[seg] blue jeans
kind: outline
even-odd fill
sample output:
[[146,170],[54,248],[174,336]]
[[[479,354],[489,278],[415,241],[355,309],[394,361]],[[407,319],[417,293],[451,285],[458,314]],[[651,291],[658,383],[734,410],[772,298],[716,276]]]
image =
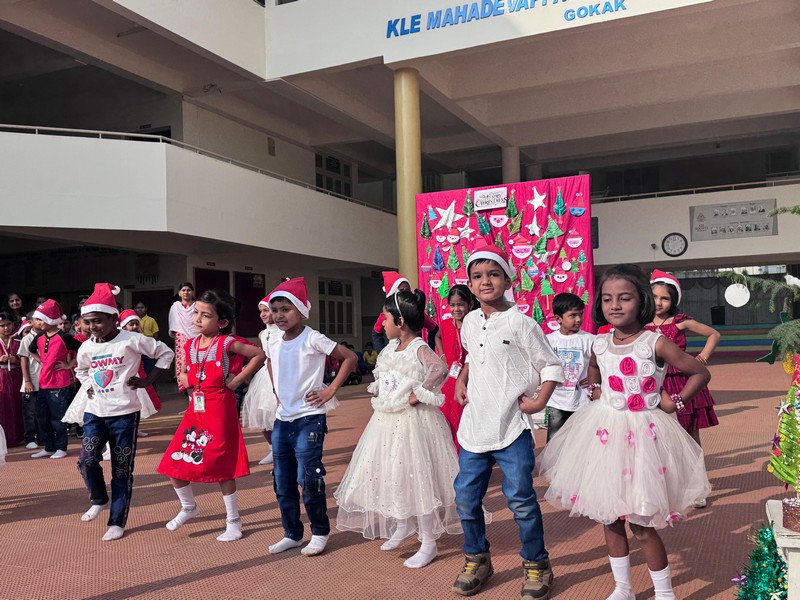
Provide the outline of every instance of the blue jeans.
[[327,509],[324,476],[326,472],[322,462],[324,438],[327,432],[326,415],[318,414],[287,421],[276,419],[272,435],[272,447],[274,459],[274,488],[280,509],[283,528],[285,537],[298,541],[303,539],[304,528],[300,520],[300,496],[297,485],[302,486],[302,493],[305,510],[311,524],[312,535],[328,535],[330,531],[330,524],[327,514]]
[[105,505],[109,500],[102,468],[102,455],[105,444],[109,443],[111,450],[111,502],[108,526],[117,526],[125,528],[132,496],[134,463],[140,414],[138,411],[134,413],[112,417],[101,417],[85,412],[84,417],[82,447],[78,463],[78,468],[89,492],[92,505]]
[[36,405],[36,417],[40,438],[39,442],[49,453],[58,450],[67,451],[67,425],[61,421],[72,398],[72,387],[48,389],[39,389]]
[[522,547],[520,554],[524,560],[541,561],[549,559],[545,547],[541,512],[533,485],[533,469],[535,464],[533,439],[530,431],[526,430],[511,444],[503,449],[481,453],[472,453],[462,447],[459,456],[459,472],[455,480],[456,505],[464,533],[464,552],[470,554],[488,552],[490,546],[487,539],[482,504],[489,482],[493,465],[497,464],[503,472],[502,490],[519,528]]

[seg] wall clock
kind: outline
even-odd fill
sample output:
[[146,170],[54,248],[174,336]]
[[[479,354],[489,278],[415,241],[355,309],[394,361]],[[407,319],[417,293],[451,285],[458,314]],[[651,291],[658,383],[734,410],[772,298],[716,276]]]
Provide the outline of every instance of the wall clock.
[[663,238],[661,246],[664,253],[671,257],[678,257],[685,253],[688,248],[688,242],[686,237],[680,233],[674,232],[668,234]]

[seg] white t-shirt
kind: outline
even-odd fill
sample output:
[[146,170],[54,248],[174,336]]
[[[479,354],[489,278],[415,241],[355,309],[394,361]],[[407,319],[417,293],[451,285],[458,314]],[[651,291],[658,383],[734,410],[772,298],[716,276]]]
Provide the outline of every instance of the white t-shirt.
[[492,313],[487,319],[482,309],[472,311],[464,318],[461,333],[462,344],[468,352],[467,360],[469,367],[466,404],[458,430],[458,440],[461,446],[470,452],[479,453],[499,450],[510,445],[530,426],[530,420],[519,408],[518,399],[523,393],[532,394],[540,383],[547,381],[563,382],[562,364],[553,352],[542,330],[536,321],[520,312],[514,304],[506,310]]
[[[22,338],[18,354],[19,357],[25,357],[28,361],[31,383],[36,392],[39,388],[39,375],[41,368],[41,363],[37,356],[32,357],[30,351],[30,346],[33,340],[39,333],[32,330]],[[24,393],[25,387],[24,378],[20,392]]]
[[101,344],[93,338],[84,342],[78,350],[76,376],[86,390],[90,385],[94,392],[93,397],[86,403],[85,412],[102,417],[110,417],[133,413],[142,409],[136,389],[126,385],[131,377],[137,376],[142,356],[146,355],[156,360],[155,366],[161,369],[169,369],[175,353],[162,342],[135,332],[121,330],[113,340]]
[[547,338],[557,356],[560,358],[564,372],[564,383],[555,389],[547,405],[560,410],[573,412],[589,401],[587,393],[578,383],[587,377],[590,357],[595,336],[582,330],[575,334],[566,336],[557,331],[548,334]]
[[274,333],[270,335],[265,351],[271,364],[274,385],[279,402],[276,418],[283,421],[287,421],[315,414],[327,413],[327,405],[319,408],[309,405],[306,401],[306,395],[310,392],[324,389],[323,379],[326,357],[333,352],[337,344],[321,333],[306,326],[300,335],[293,340],[285,341],[283,333]]

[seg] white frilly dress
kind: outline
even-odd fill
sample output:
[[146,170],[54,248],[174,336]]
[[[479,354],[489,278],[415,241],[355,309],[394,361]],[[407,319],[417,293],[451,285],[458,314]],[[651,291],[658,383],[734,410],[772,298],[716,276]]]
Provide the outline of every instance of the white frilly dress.
[[[272,431],[278,406],[278,402],[273,390],[273,386],[266,363],[254,376],[249,385],[243,401],[241,419],[243,429],[255,429]],[[271,324],[259,334],[263,350],[266,350],[270,336],[275,332],[280,333],[280,329]]]
[[602,377],[601,398],[580,408],[551,440],[539,457],[540,473],[551,483],[544,499],[557,506],[571,510],[570,516],[586,516],[602,524],[610,524],[621,518],[641,526],[662,528],[680,519],[685,510],[695,502],[707,498],[711,488],[706,474],[703,451],[680,425],[675,417],[659,409],[661,387],[667,367],[657,365],[655,350],[660,333],[646,331],[632,343],[615,345],[611,333],[597,336],[593,348]]
[[[448,424],[439,408],[445,402],[440,388],[448,376],[447,367],[421,338],[416,338],[402,351],[397,351],[399,340],[392,340],[380,354],[374,371],[375,381],[367,390],[376,396],[371,400],[374,412],[358,443],[346,472],[334,495],[338,505],[337,529],[360,532],[366,539],[389,538],[398,530],[409,535],[440,537],[444,533],[461,534],[460,521],[456,511],[453,483],[458,471],[458,459]],[[408,402],[412,391],[420,402],[412,407]]]

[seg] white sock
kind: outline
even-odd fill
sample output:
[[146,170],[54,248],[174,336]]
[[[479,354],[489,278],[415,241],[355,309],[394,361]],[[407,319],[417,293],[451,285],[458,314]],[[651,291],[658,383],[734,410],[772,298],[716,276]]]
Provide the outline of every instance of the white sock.
[[630,562],[630,555],[622,557],[608,557],[615,582],[615,588],[613,592],[606,600],[635,600],[635,595],[632,590]]
[[398,520],[397,526],[393,534],[386,542],[381,545],[380,549],[384,551],[393,550],[397,548],[408,535],[408,525],[406,519]]
[[285,551],[290,549],[298,547],[302,545],[302,540],[295,540],[285,537],[279,541],[279,542],[268,547],[269,553],[273,554],[277,554]]
[[106,533],[103,536],[102,541],[111,541],[119,539],[123,537],[124,532],[124,528],[117,526],[110,526]]
[[258,465],[263,465],[272,464],[273,462],[273,454],[270,450],[269,454],[259,461]]
[[423,539],[419,551],[404,562],[404,566],[411,568],[420,568],[424,567],[434,560],[438,554],[437,544],[435,539]]
[[301,550],[301,554],[308,556],[313,556],[321,554],[325,549],[329,535],[312,535],[309,543]]
[[81,521],[85,522],[94,520],[99,516],[102,511],[109,507],[109,502],[101,505],[92,505],[89,510],[84,513],[81,517]]
[[655,600],[677,600],[672,588],[670,567],[668,566],[663,569],[656,572],[649,570],[650,575],[654,585],[655,596]]
[[179,488],[173,488],[181,503],[181,511],[170,521],[166,524],[166,528],[172,531],[175,531],[191,518],[199,514],[199,510],[196,504],[191,484]]
[[238,540],[242,538],[241,527],[241,520],[239,514],[237,493],[235,492],[229,495],[223,495],[223,499],[226,509],[226,531],[215,539],[225,542]]

